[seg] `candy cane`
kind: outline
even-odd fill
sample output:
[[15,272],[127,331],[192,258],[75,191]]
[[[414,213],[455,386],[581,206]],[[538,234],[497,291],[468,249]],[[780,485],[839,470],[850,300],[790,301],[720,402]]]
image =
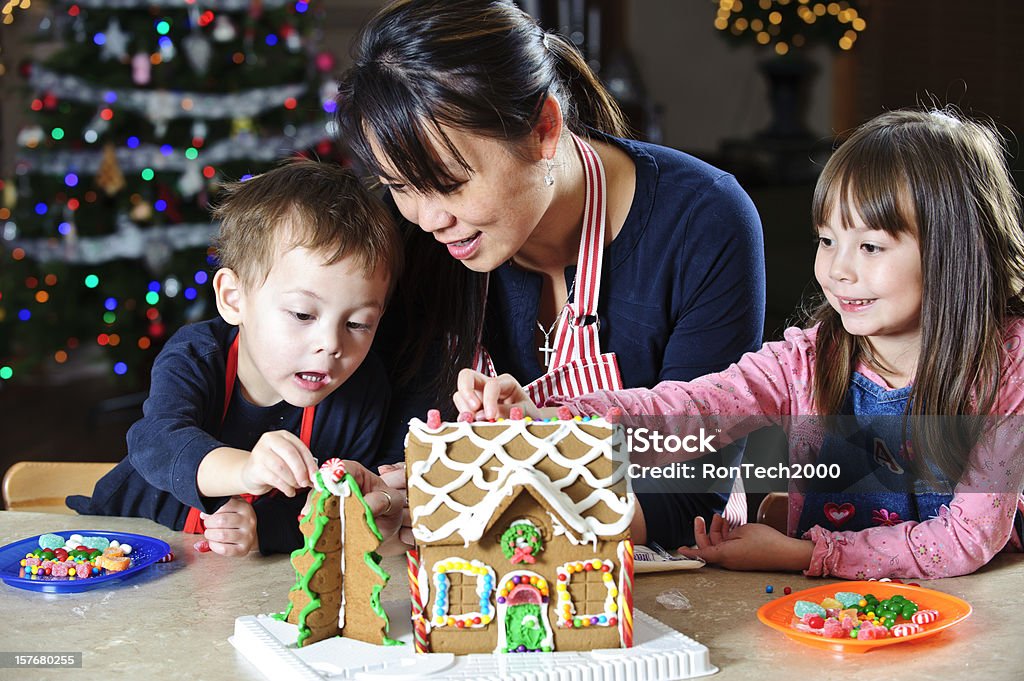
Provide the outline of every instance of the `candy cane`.
[[632,615],[633,603],[634,550],[631,540],[623,540],[622,545],[622,566],[620,578],[620,628],[623,647],[629,648],[633,647],[633,619]]
[[419,570],[420,566],[418,552],[410,549],[407,553],[407,561],[414,633],[415,651],[425,653],[430,651],[425,624],[422,616],[423,606],[420,594],[419,581]]

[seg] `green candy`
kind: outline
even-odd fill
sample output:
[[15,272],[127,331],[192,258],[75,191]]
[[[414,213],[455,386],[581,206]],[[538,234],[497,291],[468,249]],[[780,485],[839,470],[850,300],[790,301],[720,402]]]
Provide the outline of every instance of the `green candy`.
[[92,549],[98,550],[102,552],[108,548],[110,543],[107,538],[98,536],[96,537],[85,537],[78,543]]
[[823,607],[816,603],[808,601],[798,600],[794,605],[794,614],[798,617],[802,618],[805,614],[814,614],[822,617],[826,617],[826,611]]
[[849,608],[857,606],[859,602],[863,597],[859,594],[852,592],[837,592],[835,595],[835,600],[839,601],[845,608]]
[[65,539],[59,535],[53,534],[44,534],[40,536],[38,541],[40,548],[44,549],[48,548],[53,549],[64,547],[65,543]]

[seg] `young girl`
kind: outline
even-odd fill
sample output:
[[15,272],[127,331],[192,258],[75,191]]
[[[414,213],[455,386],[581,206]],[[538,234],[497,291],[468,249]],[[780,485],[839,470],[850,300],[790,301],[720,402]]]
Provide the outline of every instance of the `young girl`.
[[[761,523],[730,530],[717,515],[708,530],[700,517],[694,521],[697,548],[680,551],[732,569],[804,570],[806,574],[860,579],[888,577],[934,578],[971,573],[1005,547],[1019,550],[1024,431],[1020,422],[1024,408],[1023,321],[1024,247],[1018,200],[997,137],[990,129],[946,111],[900,111],[883,114],[858,129],[832,156],[817,183],[812,210],[819,243],[813,271],[826,299],[815,312],[811,329],[787,329],[784,341],[767,344],[724,371],[689,382],[664,381],[652,389],[595,392],[577,399],[553,398],[546,405],[564,405],[579,414],[605,413],[613,405],[629,415],[712,415],[736,422],[725,434],[734,438],[773,423],[786,427],[792,460],[840,463],[841,467],[872,471],[883,484],[846,493],[814,485],[804,494],[790,494],[789,537]],[[544,416],[510,376],[488,379],[466,369],[454,399],[458,408],[492,418],[519,404],[531,415]],[[863,439],[851,457],[848,440],[819,425],[843,419],[818,419],[820,436],[808,438],[807,419],[781,418],[819,415],[855,418],[861,422],[896,414],[897,428]]]

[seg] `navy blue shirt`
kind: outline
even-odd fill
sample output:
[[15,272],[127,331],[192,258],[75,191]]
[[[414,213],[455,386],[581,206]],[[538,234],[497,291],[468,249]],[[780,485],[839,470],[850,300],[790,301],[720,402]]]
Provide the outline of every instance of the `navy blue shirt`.
[[[178,531],[183,528],[190,506],[211,514],[228,501],[228,497],[207,498],[198,491],[197,474],[201,461],[211,451],[224,445],[249,451],[266,431],[286,430],[299,435],[302,409],[283,402],[267,407],[254,406],[245,399],[236,379],[228,412],[222,423],[228,350],[238,330],[219,318],[181,328],[164,346],[153,367],[150,394],[143,407],[144,416],[127,432],[128,456],[97,483],[92,497],[68,496],[67,505],[82,514],[147,517]],[[372,351],[349,379],[316,407],[310,449],[319,463],[333,457],[355,460],[375,469],[382,423],[388,407],[389,389],[384,367]],[[291,551],[302,545],[296,519],[307,495],[302,489],[291,499],[280,493],[264,495],[254,503],[260,551],[266,553]]]
[[[634,199],[622,228],[604,252],[602,281],[598,309],[602,352],[616,352],[624,387],[651,387],[663,380],[688,380],[723,369],[745,353],[761,347],[765,307],[765,277],[761,221],[751,200],[731,175],[680,151],[647,143],[594,135],[625,150],[637,167]],[[484,341],[499,373],[509,373],[524,385],[545,373],[537,358],[535,332],[542,277],[507,262],[491,273]],[[692,518],[723,511],[727,495],[665,494],[639,494],[651,539],[671,548],[692,542]],[[396,397],[384,436],[391,458],[399,458],[408,420],[415,415],[423,418],[430,407],[427,391],[411,388]],[[575,264],[565,270],[567,288],[575,277]]]

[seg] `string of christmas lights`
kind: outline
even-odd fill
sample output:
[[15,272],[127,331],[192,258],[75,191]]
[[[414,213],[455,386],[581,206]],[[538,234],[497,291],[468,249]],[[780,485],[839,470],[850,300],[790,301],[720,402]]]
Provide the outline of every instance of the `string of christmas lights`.
[[738,42],[747,43],[753,41],[758,45],[771,47],[778,56],[786,55],[792,49],[816,42],[820,42],[842,50],[850,50],[855,43],[859,33],[865,30],[867,24],[852,2],[821,2],[814,0],[720,0],[714,24],[717,29]]

